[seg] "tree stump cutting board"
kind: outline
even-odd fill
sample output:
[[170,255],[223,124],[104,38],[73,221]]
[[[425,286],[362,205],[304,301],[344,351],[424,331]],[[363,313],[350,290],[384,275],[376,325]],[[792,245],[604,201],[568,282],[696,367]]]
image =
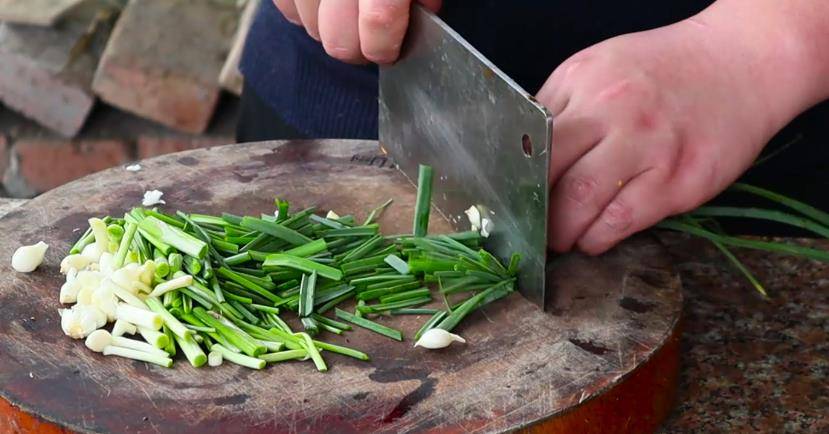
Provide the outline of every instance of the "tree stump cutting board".
[[[244,432],[489,432],[522,429],[552,432],[641,432],[653,430],[670,409],[678,368],[678,326],[682,303],[679,283],[661,246],[647,234],[630,240],[598,259],[573,254],[556,258],[551,267],[552,290],[545,313],[516,293],[472,315],[456,330],[469,342],[436,352],[412,348],[412,335],[427,317],[399,316],[383,321],[404,331],[406,341],[399,343],[359,328],[340,337],[323,335],[323,339],[359,348],[373,357],[369,363],[326,353],[331,371],[319,374],[310,362],[280,363],[259,372],[227,363],[218,368],[194,369],[179,356],[173,370],[94,353],[62,333],[58,314],[59,262],[91,216],[118,215],[140,202],[145,189],[162,189],[169,210],[216,213],[256,214],[273,210],[273,196],[280,195],[297,207],[313,205],[363,217],[366,211],[392,197],[395,202],[380,219],[386,233],[409,232],[416,191],[379,151],[375,141],[300,141],[223,146],[165,156],[143,162],[139,173],[116,168],[81,179],[38,197],[0,219],[0,396],[0,426],[15,430],[99,432],[225,433]],[[14,273],[8,260],[16,247],[43,239],[51,246],[43,266],[31,274]],[[433,217],[430,232],[450,231],[448,224]]]

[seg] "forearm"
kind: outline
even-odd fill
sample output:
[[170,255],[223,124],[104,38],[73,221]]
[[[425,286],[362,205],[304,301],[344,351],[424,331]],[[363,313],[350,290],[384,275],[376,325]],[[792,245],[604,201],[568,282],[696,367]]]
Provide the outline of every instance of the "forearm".
[[829,1],[823,0],[719,0],[691,20],[710,27],[713,34],[718,35],[723,51],[729,46],[738,45],[741,51],[734,54],[734,62],[746,62],[750,64],[753,77],[747,78],[757,82],[757,93],[764,93],[768,104],[775,106],[777,120],[784,123],[805,109],[829,97]]

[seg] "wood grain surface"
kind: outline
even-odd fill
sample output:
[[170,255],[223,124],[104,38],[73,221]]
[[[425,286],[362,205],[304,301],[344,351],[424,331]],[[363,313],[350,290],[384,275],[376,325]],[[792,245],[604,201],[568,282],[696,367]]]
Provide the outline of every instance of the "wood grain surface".
[[[670,408],[677,367],[676,341],[682,302],[679,282],[662,247],[647,235],[632,239],[599,259],[573,255],[554,258],[550,268],[551,294],[545,313],[516,294],[472,315],[457,329],[470,343],[435,352],[413,349],[411,337],[425,317],[388,318],[385,322],[403,330],[407,340],[401,344],[363,330],[324,339],[358,348],[372,355],[369,363],[327,353],[331,371],[321,374],[309,363],[283,363],[259,372],[226,363],[219,368],[196,369],[179,360],[173,370],[96,354],[61,333],[58,314],[59,262],[90,215],[119,214],[139,202],[145,189],[162,189],[169,210],[247,213],[269,212],[275,195],[289,199],[297,207],[313,205],[359,216],[391,196],[396,202],[380,219],[386,233],[409,232],[415,191],[378,151],[375,141],[308,141],[304,142],[267,142],[196,150],[144,161],[140,173],[117,168],[92,175],[37,197],[0,219],[0,255],[8,259],[18,245],[43,240],[51,244],[44,265],[34,274],[14,274],[7,259],[0,264],[0,395],[8,401],[0,406],[0,423],[49,423],[79,432],[381,432],[492,432],[524,428],[541,432],[641,432],[654,430]],[[434,220],[431,232],[451,230],[445,222]]]

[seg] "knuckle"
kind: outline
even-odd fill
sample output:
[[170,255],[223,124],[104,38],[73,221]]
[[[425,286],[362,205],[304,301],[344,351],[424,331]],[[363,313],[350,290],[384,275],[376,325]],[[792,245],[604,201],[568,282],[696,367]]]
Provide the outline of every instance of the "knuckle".
[[634,222],[634,211],[632,207],[617,199],[612,201],[606,208],[603,213],[601,219],[603,223],[613,232],[618,233],[624,233],[632,227]]
[[386,48],[380,49],[376,48],[370,49],[363,49],[362,54],[365,58],[374,63],[383,64],[391,63],[397,58],[399,51],[400,44],[396,44]]
[[599,104],[607,104],[616,103],[622,101],[636,101],[641,102],[653,100],[654,95],[654,91],[651,86],[643,82],[643,80],[630,77],[623,77],[611,81],[607,84],[601,87],[601,90],[597,94],[596,99]]
[[356,48],[345,45],[327,42],[323,38],[323,45],[326,53],[330,56],[338,60],[346,62],[352,62],[357,61],[360,57],[360,51]]
[[387,29],[392,27],[401,20],[402,13],[401,8],[390,4],[383,5],[377,5],[372,7],[361,15],[361,20],[364,25],[370,28],[379,29]]
[[562,186],[564,196],[571,201],[581,205],[585,205],[592,202],[592,198],[594,197],[597,185],[597,182],[595,178],[584,176],[567,176],[563,181]]

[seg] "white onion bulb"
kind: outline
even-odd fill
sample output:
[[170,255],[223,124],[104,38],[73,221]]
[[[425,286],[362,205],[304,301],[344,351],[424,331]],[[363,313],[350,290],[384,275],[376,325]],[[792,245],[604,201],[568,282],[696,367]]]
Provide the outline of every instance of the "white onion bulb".
[[444,348],[450,345],[451,343],[456,341],[462,343],[467,342],[461,336],[451,333],[443,329],[437,328],[432,328],[421,335],[420,339],[415,343],[415,347],[421,347],[429,349],[437,349]]
[[11,264],[14,269],[19,272],[32,272],[42,263],[45,253],[48,248],[48,245],[42,241],[32,245],[19,247],[12,256]]
[[85,345],[90,349],[95,352],[102,352],[105,347],[111,344],[112,340],[110,333],[103,329],[99,329],[94,331],[88,335],[85,341]]

